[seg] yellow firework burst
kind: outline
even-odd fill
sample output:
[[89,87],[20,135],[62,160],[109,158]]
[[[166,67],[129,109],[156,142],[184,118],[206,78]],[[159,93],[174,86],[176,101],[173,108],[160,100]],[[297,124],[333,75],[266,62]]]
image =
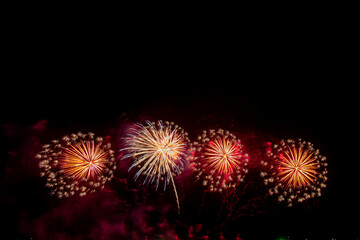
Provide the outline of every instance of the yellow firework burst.
[[139,168],[135,175],[135,180],[141,175],[145,175],[144,184],[147,182],[152,183],[156,182],[156,186],[158,187],[161,179],[165,181],[164,190],[166,189],[166,186],[172,178],[173,174],[175,175],[181,172],[181,168],[184,162],[186,151],[187,134],[180,130],[182,129],[172,123],[159,121],[157,124],[146,121],[147,125],[137,124],[131,131],[131,132],[126,139],[127,148],[122,149],[130,152],[123,157],[123,159],[131,157],[134,161],[130,167],[129,170],[135,167]]
[[167,185],[171,182],[174,188],[176,199],[177,199],[178,209],[180,209],[175,185],[173,177],[179,174],[182,170],[185,160],[187,151],[186,147],[189,140],[185,131],[173,123],[158,121],[157,123],[146,121],[147,125],[136,124],[134,128],[130,129],[130,132],[125,139],[127,147],[121,150],[129,151],[124,155],[123,159],[129,158],[133,159],[133,164],[129,167],[129,171],[134,168],[139,168],[135,174],[135,180],[139,178],[142,174],[144,178],[143,184],[155,182],[157,190],[161,180],[164,181],[164,191]]

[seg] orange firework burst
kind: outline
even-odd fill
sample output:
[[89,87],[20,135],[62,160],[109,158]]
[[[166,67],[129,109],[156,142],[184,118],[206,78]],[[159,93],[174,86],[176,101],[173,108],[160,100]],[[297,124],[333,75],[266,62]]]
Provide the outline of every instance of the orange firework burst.
[[230,173],[232,173],[236,167],[238,167],[241,161],[241,155],[239,152],[239,148],[238,144],[232,142],[228,139],[223,137],[221,138],[217,138],[212,141],[210,141],[206,148],[204,152],[204,156],[207,160],[209,168],[213,169],[220,175]]
[[218,191],[220,192],[228,188],[234,188],[238,182],[242,182],[247,171],[248,158],[248,154],[242,152],[243,146],[240,141],[236,136],[229,132],[221,129],[216,130],[203,131],[202,135],[198,137],[198,141],[192,144],[192,153],[193,151],[192,161],[194,165],[194,171],[198,180],[201,179],[204,186],[208,186],[210,191]]
[[84,134],[80,132],[69,136],[65,136],[60,140],[54,140],[49,144],[44,145],[42,151],[35,156],[40,160],[39,165],[41,171],[40,175],[46,179],[46,186],[51,190],[50,195],[57,195],[58,198],[69,197],[75,195],[84,196],[88,193],[93,193],[99,188],[103,189],[106,182],[110,180],[113,176],[113,172],[116,168],[114,154],[114,152],[111,148],[111,143],[100,137],[95,138],[93,133]]
[[259,173],[264,179],[264,184],[269,186],[269,195],[278,195],[278,202],[287,202],[288,206],[292,206],[294,201],[302,202],[310,198],[321,196],[321,189],[325,188],[327,179],[326,175],[327,173],[327,166],[326,157],[321,155],[320,154],[319,150],[315,150],[312,143],[304,141],[301,139],[295,140],[290,139],[286,140],[281,140],[279,144],[273,144],[269,143],[266,153],[266,158],[261,163],[264,169]]
[[287,187],[291,187],[291,186],[295,188],[296,186],[301,187],[313,182],[316,177],[317,172],[316,159],[313,153],[308,150],[304,151],[302,147],[297,149],[294,147],[292,148],[288,147],[288,151],[283,152],[286,154],[281,154],[279,163],[281,167],[279,172],[280,180],[285,183]]
[[94,140],[84,143],[83,141],[74,145],[70,145],[65,151],[60,158],[60,166],[64,169],[64,173],[76,179],[80,179],[84,178],[88,179],[93,178],[100,175],[106,166],[107,156],[106,152],[100,148],[101,144],[95,144]]

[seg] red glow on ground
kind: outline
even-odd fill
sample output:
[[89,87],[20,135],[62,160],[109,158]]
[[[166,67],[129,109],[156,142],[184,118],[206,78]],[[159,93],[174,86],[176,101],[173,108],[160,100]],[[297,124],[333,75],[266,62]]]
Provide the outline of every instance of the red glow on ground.
[[191,238],[195,237],[194,236],[194,230],[192,226],[190,226],[188,233],[188,237]]

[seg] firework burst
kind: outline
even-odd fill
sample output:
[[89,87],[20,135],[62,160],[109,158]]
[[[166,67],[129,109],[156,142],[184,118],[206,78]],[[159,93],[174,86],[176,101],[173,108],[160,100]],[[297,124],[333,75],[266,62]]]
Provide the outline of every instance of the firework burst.
[[325,188],[327,179],[327,166],[326,157],[321,155],[318,149],[315,150],[312,143],[304,141],[301,139],[296,140],[289,139],[287,140],[281,140],[279,144],[269,144],[266,153],[266,159],[261,162],[264,170],[259,173],[264,179],[264,184],[269,186],[269,195],[278,195],[278,202],[285,202],[291,207],[295,201],[302,202],[308,199],[321,196],[321,189]]
[[216,191],[220,192],[228,188],[234,188],[239,183],[244,181],[245,175],[248,171],[247,167],[248,163],[248,154],[243,152],[243,146],[240,140],[234,135],[228,131],[218,129],[216,132],[215,130],[203,131],[203,132],[192,145],[191,151],[192,151],[191,161],[194,165],[194,170],[197,181],[201,179],[204,186],[208,186],[210,191]]
[[100,137],[95,138],[93,133],[84,134],[80,132],[69,136],[65,136],[60,140],[54,140],[49,144],[43,145],[43,150],[35,157],[40,160],[39,165],[41,171],[40,175],[46,179],[46,185],[50,190],[50,195],[57,195],[58,198],[69,197],[75,195],[84,196],[88,193],[92,193],[99,189],[103,189],[106,182],[110,180],[113,176],[113,172],[116,168],[114,161],[114,152],[111,148],[111,143],[105,141]]
[[134,160],[129,168],[129,172],[132,168],[137,168],[134,179],[137,180],[141,175],[143,178],[143,184],[148,183],[156,185],[157,190],[161,182],[163,182],[163,189],[165,190],[167,185],[171,182],[173,186],[178,205],[178,209],[180,209],[177,193],[174,181],[174,177],[181,173],[184,167],[187,152],[188,134],[180,127],[171,122],[166,121],[164,122],[160,120],[156,123],[154,122],[146,121],[146,126],[138,123],[132,128],[130,129],[129,133],[125,139],[125,143],[126,147],[121,150],[128,152],[122,159],[130,158]]

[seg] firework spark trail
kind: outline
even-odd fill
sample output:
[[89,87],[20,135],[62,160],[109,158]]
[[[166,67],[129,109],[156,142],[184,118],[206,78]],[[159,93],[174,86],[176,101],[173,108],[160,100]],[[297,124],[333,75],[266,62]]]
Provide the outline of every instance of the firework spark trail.
[[240,140],[234,135],[228,131],[218,129],[216,132],[215,130],[203,131],[202,135],[198,137],[198,141],[195,141],[192,145],[191,151],[193,152],[193,156],[190,157],[194,165],[194,170],[197,180],[201,179],[204,186],[208,186],[210,191],[216,191],[221,192],[228,188],[234,188],[238,183],[243,182],[245,175],[248,171],[247,169],[248,161],[248,154],[243,152],[243,145],[241,145]]
[[146,125],[144,125],[137,123],[134,128],[130,129],[130,132],[125,139],[125,143],[127,146],[120,151],[128,151],[130,153],[125,154],[122,159],[130,158],[133,159],[133,164],[129,167],[129,171],[137,166],[138,169],[134,177],[136,181],[140,176],[144,176],[143,184],[156,184],[156,190],[159,187],[160,181],[164,181],[164,191],[166,190],[166,186],[171,182],[174,190],[179,212],[180,210],[180,206],[176,189],[173,177],[181,173],[185,162],[187,151],[187,142],[189,142],[186,132],[172,122],[167,122],[158,121],[156,124],[146,120]]
[[180,213],[180,206],[177,192],[176,187],[172,176],[171,179],[171,180],[175,195],[177,204],[178,212],[179,215]]
[[318,149],[315,150],[312,143],[304,141],[301,139],[296,140],[289,139],[287,140],[281,140],[279,144],[269,144],[265,158],[261,163],[264,169],[260,172],[260,176],[264,178],[264,184],[269,186],[269,195],[278,195],[278,202],[287,202],[288,206],[291,207],[294,201],[302,202],[308,199],[321,196],[321,189],[325,188],[327,179],[327,166],[326,157],[321,155]]
[[75,195],[84,196],[88,193],[93,193],[99,188],[103,189],[106,182],[110,180],[113,176],[113,172],[116,168],[114,154],[110,142],[105,143],[102,137],[95,138],[93,133],[84,134],[80,132],[69,136],[65,136],[60,140],[53,140],[49,144],[43,145],[43,150],[34,157],[40,160],[39,167],[41,171],[40,176],[46,179],[46,186],[51,190],[50,195],[57,195],[58,198],[69,197]]

